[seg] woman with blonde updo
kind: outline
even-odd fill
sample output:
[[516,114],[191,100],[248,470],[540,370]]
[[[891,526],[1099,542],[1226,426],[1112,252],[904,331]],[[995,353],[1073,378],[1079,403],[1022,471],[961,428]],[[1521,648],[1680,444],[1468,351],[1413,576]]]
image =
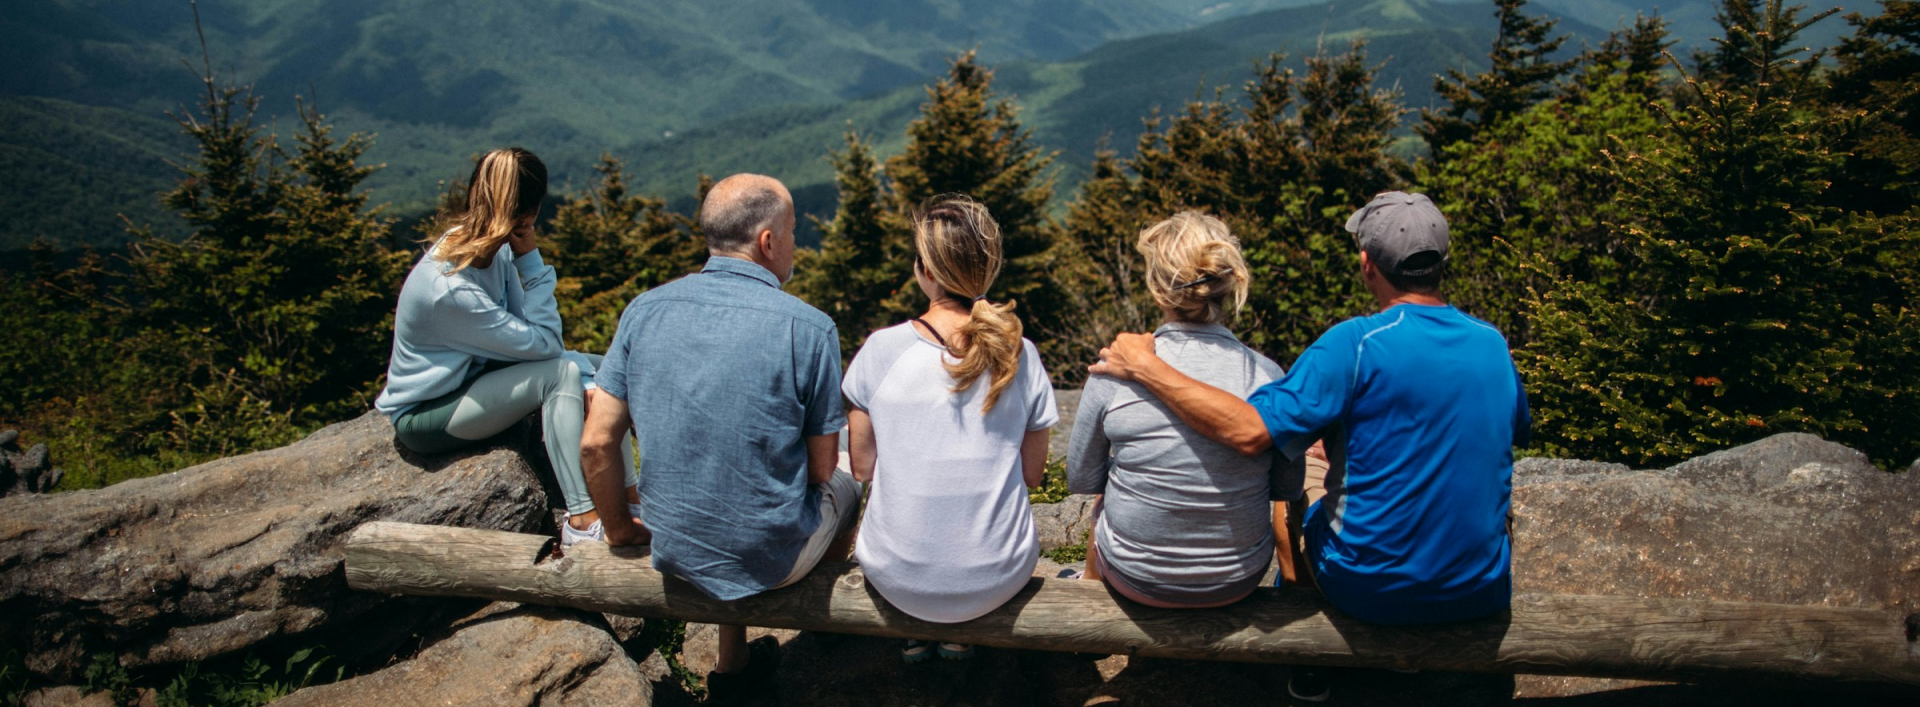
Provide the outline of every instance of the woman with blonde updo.
[[[440,234],[406,279],[399,298],[387,384],[374,406],[392,419],[399,444],[418,453],[445,453],[494,436],[535,411],[541,412],[544,440],[569,516],[562,529],[562,544],[604,537],[579,464],[585,409],[594,394],[590,379],[601,357],[565,351],[555,295],[556,276],[537,251],[534,224],[547,190],[546,166],[531,152],[517,147],[491,150],[478,161],[469,180],[464,208],[442,220]],[[630,444],[626,482],[630,502],[637,502]]]
[[[1233,603],[1249,595],[1258,584],[1274,554],[1271,491],[1298,487],[1302,467],[1271,451],[1250,457],[1195,433],[1140,384],[1095,375],[1084,386],[1067,458],[1069,489],[1075,493],[1099,494],[1085,577],[1106,581],[1115,591],[1138,603],[1161,608],[1209,608]],[[1250,274],[1238,242],[1221,220],[1189,210],[1143,230],[1136,245],[1146,262],[1145,281],[1166,322],[1155,331],[1157,354],[1174,368],[1195,379],[1243,397],[1282,375],[1281,366],[1241,343],[1225,325],[1246,302]]]
[[[930,303],[922,315],[872,334],[854,357],[842,387],[849,403],[849,456],[854,478],[873,484],[855,553],[871,585],[896,608],[923,620],[942,623],[964,622],[982,616],[1014,596],[1031,576],[1039,552],[1026,489],[1040,485],[1047,455],[1048,433],[1058,416],[1049,379],[1033,344],[1025,339],[1013,303],[995,304],[987,296],[1003,262],[1000,230],[985,207],[963,195],[938,197],[914,215],[915,279]],[[970,645],[908,641],[902,658],[915,663],[934,654],[957,659],[971,655]]]

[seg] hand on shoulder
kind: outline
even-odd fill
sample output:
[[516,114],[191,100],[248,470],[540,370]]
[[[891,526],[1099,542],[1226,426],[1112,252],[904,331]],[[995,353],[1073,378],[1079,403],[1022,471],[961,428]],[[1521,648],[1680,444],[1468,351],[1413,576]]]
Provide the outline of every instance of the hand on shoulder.
[[1099,351],[1100,360],[1089,367],[1089,373],[1096,375],[1106,375],[1122,380],[1135,380],[1138,375],[1161,362],[1156,353],[1154,336],[1150,334],[1122,333],[1108,346]]

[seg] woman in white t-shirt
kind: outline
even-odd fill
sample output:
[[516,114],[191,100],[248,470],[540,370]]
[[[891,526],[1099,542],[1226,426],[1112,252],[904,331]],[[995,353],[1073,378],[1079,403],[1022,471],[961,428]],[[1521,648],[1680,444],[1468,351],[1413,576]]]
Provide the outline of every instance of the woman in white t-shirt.
[[[1009,600],[1028,583],[1039,553],[1026,490],[1041,483],[1050,429],[1059,419],[1048,376],[1032,343],[1024,339],[1012,303],[993,305],[985,295],[1003,264],[1000,230],[985,207],[965,196],[943,196],[923,208],[914,218],[915,278],[930,302],[923,315],[873,333],[855,356],[842,386],[849,403],[849,456],[855,478],[873,485],[855,551],[868,582],[887,600],[906,614],[931,622],[956,623],[980,617]],[[915,663],[937,653],[946,658],[968,658],[970,645],[908,641],[902,657]]]

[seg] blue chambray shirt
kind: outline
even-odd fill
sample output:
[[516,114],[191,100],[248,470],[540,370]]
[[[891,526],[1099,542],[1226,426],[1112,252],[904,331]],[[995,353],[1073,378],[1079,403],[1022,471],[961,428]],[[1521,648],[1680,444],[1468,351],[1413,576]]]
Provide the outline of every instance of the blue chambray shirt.
[[702,271],[635,297],[624,312],[596,380],[602,390],[627,402],[644,461],[638,487],[646,523],[652,534],[652,562],[658,570],[682,577],[716,600],[740,599],[772,588],[790,573],[808,539],[820,522],[820,490],[808,483],[805,437],[837,433],[846,424],[841,395],[840,353],[836,325],[827,315],[781,290],[774,274],[748,260],[714,255]]

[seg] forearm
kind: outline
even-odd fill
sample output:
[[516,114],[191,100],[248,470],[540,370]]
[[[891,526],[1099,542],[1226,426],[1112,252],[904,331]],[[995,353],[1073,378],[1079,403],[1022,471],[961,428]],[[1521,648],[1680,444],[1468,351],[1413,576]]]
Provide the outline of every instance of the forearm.
[[808,461],[807,477],[810,484],[824,484],[830,480],[838,463],[838,433],[807,437],[805,441],[807,449]]
[[1022,441],[1022,466],[1023,480],[1029,488],[1038,488],[1043,484],[1045,468],[1049,453],[1050,429],[1028,431]]
[[620,456],[623,451],[617,437],[607,441],[582,441],[581,462],[588,490],[605,532],[607,541],[611,545],[633,544],[639,542],[639,535],[628,508],[623,465]]
[[1189,428],[1212,440],[1228,446],[1245,455],[1257,454],[1273,447],[1273,442],[1264,422],[1255,408],[1240,397],[1188,377],[1164,362],[1156,360],[1134,371],[1133,379],[1143,385],[1174,412]]
[[874,471],[877,464],[877,444],[874,438],[870,416],[863,410],[855,409],[848,412],[849,452],[850,471],[856,480],[866,484],[873,480]]

